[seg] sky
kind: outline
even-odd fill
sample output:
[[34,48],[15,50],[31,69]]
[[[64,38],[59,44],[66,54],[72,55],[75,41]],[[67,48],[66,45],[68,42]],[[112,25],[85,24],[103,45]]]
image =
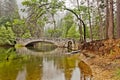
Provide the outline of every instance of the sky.
[[23,17],[27,16],[27,13],[21,11],[21,9],[24,9],[26,7],[22,5],[21,2],[25,0],[16,0],[17,2],[18,7],[19,11],[19,14],[22,19]]
[[65,3],[65,5],[69,8],[75,7],[73,6],[75,5],[71,4],[71,1],[70,0],[66,0]]

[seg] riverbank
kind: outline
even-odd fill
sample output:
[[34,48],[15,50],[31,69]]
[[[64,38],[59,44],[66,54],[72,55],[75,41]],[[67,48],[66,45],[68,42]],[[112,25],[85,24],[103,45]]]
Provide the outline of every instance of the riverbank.
[[90,57],[86,58],[84,58],[84,60],[82,56],[83,62],[84,61],[91,67],[93,75],[93,80],[120,80],[118,78],[120,78],[119,75],[120,77],[120,74],[116,74],[118,73],[118,69],[120,68],[120,63],[119,59],[111,59],[111,55],[106,55],[108,56],[97,56],[93,58],[88,58]]
[[114,39],[110,40],[103,40],[95,41],[87,43],[85,43],[85,44],[81,46],[82,52],[84,56],[85,57],[81,57],[83,60],[84,61],[91,67],[93,75],[93,80],[120,80],[120,39]]
[[13,47],[14,47],[14,45],[4,44],[5,45],[0,45],[0,47],[8,48]]

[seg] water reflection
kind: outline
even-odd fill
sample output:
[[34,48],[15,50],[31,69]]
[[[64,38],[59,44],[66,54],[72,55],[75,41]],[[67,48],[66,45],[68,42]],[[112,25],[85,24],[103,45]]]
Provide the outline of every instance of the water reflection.
[[[83,70],[86,70],[82,67],[88,66],[89,65],[84,65],[85,63],[79,59],[79,54],[71,55],[65,55],[65,54],[67,50],[65,49],[61,49],[59,48],[52,51],[45,53],[47,52],[35,52],[26,48],[20,48],[22,49],[17,49],[15,53],[15,51],[12,51],[11,54],[15,54],[14,55],[13,59],[6,60],[2,60],[0,63],[0,80],[87,80],[88,78],[89,77],[82,79],[84,78],[81,78],[82,75],[87,76],[90,76],[85,74],[87,73]],[[2,54],[3,55],[5,56],[7,55],[2,53],[6,53],[6,49],[1,49],[0,54],[0,59]],[[88,70],[91,68],[87,67],[89,69],[85,69],[89,71],[91,70]],[[85,66],[82,66],[83,65]]]
[[90,67],[83,61],[80,61],[78,64],[79,70],[80,68],[81,75],[80,76],[80,80],[92,80],[92,71]]
[[24,67],[24,69],[18,72],[18,74],[16,80],[26,80],[26,67]]
[[56,48],[57,48],[57,46],[51,43],[39,42],[35,43],[33,43],[32,46],[27,46],[27,48],[33,51],[38,52],[45,52],[53,50]]

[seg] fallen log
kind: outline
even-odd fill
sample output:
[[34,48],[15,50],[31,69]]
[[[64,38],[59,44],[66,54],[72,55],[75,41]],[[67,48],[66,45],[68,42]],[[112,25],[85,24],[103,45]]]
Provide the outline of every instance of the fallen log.
[[76,51],[72,51],[65,54],[75,54],[80,52],[82,50],[78,50]]

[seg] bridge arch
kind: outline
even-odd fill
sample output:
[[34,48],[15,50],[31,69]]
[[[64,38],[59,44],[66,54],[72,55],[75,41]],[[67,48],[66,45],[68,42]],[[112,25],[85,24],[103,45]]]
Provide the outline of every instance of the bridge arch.
[[45,43],[52,44],[56,46],[58,45],[52,42],[46,41],[32,41],[30,42],[26,44],[25,43],[25,47],[30,46],[34,46],[34,44],[41,42],[41,43]]
[[75,48],[75,40],[73,39],[69,40],[67,42],[67,47],[69,50],[73,50],[71,49]]
[[31,38],[27,39],[22,39],[17,42],[25,46],[32,43],[42,42],[51,43],[57,45],[55,41],[53,39],[41,38],[38,39],[34,38]]

